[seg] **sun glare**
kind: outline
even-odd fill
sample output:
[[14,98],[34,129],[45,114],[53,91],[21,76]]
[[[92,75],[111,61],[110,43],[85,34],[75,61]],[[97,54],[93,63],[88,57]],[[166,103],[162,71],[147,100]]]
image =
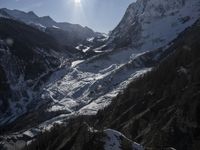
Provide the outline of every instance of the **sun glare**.
[[81,0],[74,0],[76,4],[80,4],[81,2]]

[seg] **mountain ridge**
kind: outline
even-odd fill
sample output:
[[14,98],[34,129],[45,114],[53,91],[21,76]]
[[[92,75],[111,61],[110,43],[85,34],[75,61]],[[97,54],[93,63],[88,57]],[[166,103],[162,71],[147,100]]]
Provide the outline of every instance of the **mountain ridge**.
[[[26,12],[19,10],[11,10],[6,8],[2,8],[1,10],[0,8],[0,13],[6,14],[3,16],[6,17],[20,21],[24,22],[24,23],[32,26],[42,31],[49,33],[52,36],[57,39],[60,43],[61,44],[67,46],[76,45],[76,46],[82,42],[88,39],[88,38],[97,37],[99,33],[94,31],[88,27],[84,27],[78,24],[73,24],[65,22],[57,22],[53,20],[50,16],[44,16],[40,17],[36,15],[33,11],[27,12]],[[59,38],[57,36],[61,31],[63,34],[63,36]],[[65,39],[65,41],[64,42],[59,40],[61,38]]]
[[[137,46],[133,48],[129,44],[122,48],[109,49],[101,54],[95,56],[85,60],[78,60],[72,63],[71,67],[68,70],[64,67],[57,71],[53,73],[50,77],[51,82],[47,82],[40,94],[41,101],[48,102],[47,112],[51,114],[55,112],[66,112],[65,116],[72,115],[77,111],[81,114],[90,114],[97,113],[98,110],[108,104],[109,104],[113,96],[114,96],[129,83],[132,78],[136,77],[140,74],[150,70],[152,66],[148,65],[157,63],[156,59],[157,57],[158,61],[161,55],[170,45],[170,43],[176,36],[171,37],[164,42],[160,42],[154,47],[152,47],[152,38],[143,45],[143,50]],[[182,26],[180,30],[172,34],[179,34],[188,27],[197,19],[197,15],[199,12],[196,5],[189,5],[187,0],[187,3],[176,8],[181,10],[179,13],[183,13],[183,15],[191,15],[195,14],[195,16],[188,22],[182,24],[177,17],[177,15],[173,16],[173,15],[168,17],[176,18],[175,22],[179,22],[178,27]],[[174,31],[173,25],[166,29],[168,30],[161,30],[160,33],[162,35],[166,35]],[[154,12],[154,8],[158,8],[156,4],[155,7],[149,7],[151,3],[149,2],[154,2],[156,0],[149,0],[144,2],[149,3],[146,7]],[[143,5],[142,1],[137,1],[137,2],[130,5],[127,11],[132,10],[132,5],[141,4],[141,8]],[[125,19],[122,19],[121,25],[123,21],[127,19],[133,22],[136,21],[125,14]],[[160,22],[164,20],[168,21],[167,17],[155,19],[153,15],[153,19]],[[151,28],[148,28],[143,31],[148,32],[152,29],[155,33],[155,30]],[[198,0],[192,0],[193,4],[197,4]],[[162,1],[163,6],[167,6],[168,1],[166,3]],[[158,28],[164,24],[156,24],[157,29]],[[113,36],[111,35],[108,43],[112,41]],[[192,14],[191,14],[190,10],[194,7]],[[132,16],[137,16],[137,14],[133,13]],[[137,37],[137,33],[136,35],[129,35],[131,36]],[[139,16],[143,17],[140,11]],[[172,7],[173,12],[176,7]],[[161,15],[159,10],[157,15]],[[158,54],[156,54],[156,49],[158,49]],[[187,11],[182,11],[183,9],[189,10]],[[173,4],[169,1],[170,6]],[[117,27],[113,32],[119,28]],[[147,13],[146,15],[152,15]],[[126,22],[125,24],[122,26],[126,26]],[[157,37],[160,34],[156,34]],[[169,23],[171,24],[171,20]],[[70,66],[66,66],[67,68]],[[116,44],[115,42],[112,43]]]
[[[74,24],[66,22],[58,22],[53,20],[55,19],[53,19],[49,16],[43,16],[39,17],[34,11],[30,11],[26,12],[21,10],[15,9],[0,8],[0,10],[6,12],[8,14],[9,14],[17,19],[23,20],[23,17],[21,16],[26,16],[27,18],[28,19],[23,21],[23,22],[27,22],[31,21],[31,18],[35,18],[35,19],[39,18],[43,19],[41,18],[44,18],[51,21],[55,23],[55,22],[60,23],[64,23],[72,25],[77,25],[82,26],[78,24]],[[90,27],[85,26],[84,29],[85,27],[89,28]],[[28,18],[29,16],[30,18]],[[27,21],[28,20],[30,21]]]
[[[108,42],[108,46],[110,42],[111,47],[117,45],[117,47],[121,47],[130,45],[131,47],[142,51],[148,48],[151,50],[161,47],[163,45],[165,45],[172,40],[177,37],[178,34],[183,31],[187,26],[191,26],[198,19],[199,13],[199,1],[197,0],[187,1],[189,0],[181,0],[177,1],[175,0],[171,1],[143,0],[139,0],[129,5],[129,6],[124,16],[121,21],[116,28],[112,31]],[[157,32],[158,30],[164,32]],[[154,29],[155,26],[158,29]]]
[[[136,79],[129,84],[126,89],[115,97],[109,106],[101,110],[94,116],[81,116],[67,120],[66,120],[65,124],[55,125],[52,129],[47,131],[36,139],[29,147],[32,150],[39,145],[39,149],[46,149],[58,147],[61,149],[69,148],[68,149],[86,150],[95,148],[99,150],[121,149],[140,150],[192,150],[199,150],[200,125],[199,118],[200,104],[198,100],[199,94],[199,59],[200,54],[198,49],[199,45],[200,19],[194,25],[183,32],[167,50],[172,52],[151,71]],[[142,146],[135,143],[138,147],[131,147],[130,142],[135,141],[142,144]],[[110,135],[116,135],[107,137],[106,131],[109,131]],[[115,139],[121,135],[124,137]],[[57,138],[56,142],[50,142],[55,140]],[[129,140],[125,142],[124,138]],[[43,144],[47,142],[50,144]]]
[[[31,140],[36,136],[45,130],[51,128],[56,124],[63,124],[71,119],[76,121],[79,116],[92,116],[96,114],[101,123],[105,123],[109,122],[107,128],[110,124],[110,127],[125,133],[128,138],[141,142],[142,134],[146,133],[149,129],[138,125],[137,121],[135,125],[130,121],[127,126],[124,126],[126,118],[120,118],[120,111],[135,113],[140,112],[138,116],[147,114],[147,119],[149,112],[158,106],[168,106],[166,101],[159,99],[153,106],[150,98],[153,92],[147,92],[147,97],[143,93],[143,86],[147,84],[138,84],[142,91],[132,90],[138,98],[143,98],[148,100],[143,103],[139,101],[138,107],[133,110],[136,101],[131,101],[132,97],[129,100],[117,94],[123,91],[127,91],[127,86],[131,83],[151,74],[155,70],[154,68],[175,53],[176,45],[181,49],[178,44],[177,40],[190,37],[196,37],[195,32],[185,37],[180,37],[184,35],[199,18],[199,0],[192,0],[190,4],[188,0],[171,1],[157,0],[140,0],[130,5],[124,17],[121,22],[113,31],[108,39],[107,43],[103,42],[92,50],[98,54],[85,59],[82,56],[67,62],[68,59],[61,59],[62,67],[57,68],[53,71],[41,81],[41,86],[39,90],[36,94],[39,101],[35,102],[34,110],[28,111],[14,122],[5,119],[10,126],[6,124],[4,133],[9,130],[9,135],[5,136],[5,139],[20,139],[27,138]],[[188,71],[184,67],[178,66],[180,74],[184,74]],[[77,48],[83,47],[84,51],[87,51],[89,47],[79,44]],[[114,111],[109,116],[106,106]],[[186,45],[183,52],[189,51],[192,49]],[[95,40],[95,38],[86,39],[87,44]],[[118,102],[128,110],[121,109]],[[100,113],[105,110],[107,118],[105,119],[104,114]],[[136,131],[138,126],[144,132]],[[52,31],[59,30],[56,25]],[[148,136],[156,138],[149,132]],[[182,56],[188,58],[187,55],[180,55],[182,61]],[[2,43],[3,51],[7,51]],[[144,105],[149,107],[143,111]],[[189,42],[190,38],[182,44]],[[21,83],[21,78],[19,78],[18,83]],[[163,89],[160,87],[157,93]],[[15,107],[20,107],[24,105],[18,105]],[[121,127],[128,130],[121,130]],[[160,77],[164,77],[161,72]],[[132,125],[136,128],[130,128]],[[195,38],[194,42],[199,38]],[[128,91],[128,95],[132,95]],[[122,100],[117,100],[122,97]],[[112,127],[111,122],[114,122]],[[70,141],[73,142],[73,137]],[[151,143],[151,140],[146,141]]]

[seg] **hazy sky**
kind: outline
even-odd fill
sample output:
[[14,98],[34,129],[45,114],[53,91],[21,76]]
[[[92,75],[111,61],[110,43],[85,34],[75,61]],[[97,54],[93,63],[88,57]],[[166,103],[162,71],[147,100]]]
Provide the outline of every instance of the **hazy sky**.
[[0,7],[2,8],[19,9],[25,11],[34,11],[37,15],[42,16],[47,15],[51,16],[54,20],[58,21],[75,23],[90,27],[96,31],[107,32],[115,27],[119,22],[124,14],[126,9],[130,3],[134,2],[136,0],[0,0]]

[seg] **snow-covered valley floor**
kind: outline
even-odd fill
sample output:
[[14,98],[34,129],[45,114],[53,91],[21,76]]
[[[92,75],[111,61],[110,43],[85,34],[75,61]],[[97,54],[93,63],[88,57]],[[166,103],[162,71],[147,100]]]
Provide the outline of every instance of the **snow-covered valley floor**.
[[[36,127],[24,130],[16,133],[12,133],[12,136],[9,135],[4,138],[12,138],[16,139],[25,135],[32,138],[40,131],[47,130],[52,127],[54,123],[63,123],[66,119],[82,115],[95,115],[99,110],[104,108],[111,103],[112,99],[124,89],[133,80],[145,73],[151,70],[157,58],[159,59],[159,54],[169,47],[171,42],[182,32],[188,27],[195,23],[195,22],[199,16],[199,7],[195,4],[199,4],[199,0],[192,0],[192,4],[188,2],[183,8],[176,8],[166,14],[166,16],[159,17],[153,12],[152,18],[149,18],[148,13],[139,14],[141,21],[141,28],[139,43],[141,44],[140,48],[127,47],[105,52],[92,57],[86,60],[77,60],[65,65],[53,72],[41,88],[37,94],[31,92],[35,95],[31,97],[38,98],[35,102],[34,109],[31,110],[33,113],[40,109],[44,109],[45,114],[56,114],[58,111],[58,115],[52,117],[46,121],[37,125]],[[26,108],[27,104],[20,103],[20,107],[25,109],[17,115],[16,111],[11,111],[12,115],[7,118],[0,118],[0,122],[10,120],[12,121],[21,115],[25,114],[27,109]],[[149,53],[163,47],[159,52],[148,55]],[[14,108],[16,104],[14,102],[12,110],[18,109],[19,108]],[[112,135],[108,129],[108,137]],[[63,60],[63,62],[67,62],[67,60]],[[23,85],[23,89],[27,88]],[[134,20],[132,20],[134,24]]]
[[[101,54],[100,55],[85,61],[77,61],[72,63],[70,68],[68,64],[55,72],[51,75],[48,81],[44,86],[39,94],[41,103],[38,103],[38,106],[34,109],[41,109],[40,106],[46,105],[45,109],[46,113],[62,112],[57,116],[50,119],[34,127],[22,130],[21,131],[4,136],[5,141],[17,139],[25,137],[33,138],[40,132],[45,130],[49,130],[55,124],[60,124],[64,122],[68,119],[74,117],[82,115],[95,115],[99,110],[104,108],[111,103],[111,100],[121,91],[133,80],[143,74],[151,70],[151,67],[145,67],[145,64],[141,60],[146,53],[135,54],[133,49],[129,48],[125,49],[121,49],[114,52],[109,52],[109,55]],[[122,59],[118,59],[120,55]]]
[[[133,53],[131,49],[126,49],[128,50],[119,51],[110,55],[105,57],[98,60],[97,58],[84,61],[78,61],[79,63],[78,65],[76,60],[70,68],[64,68],[59,71],[54,73],[50,78],[50,82],[43,90],[41,96],[42,99],[49,99],[52,101],[47,110],[49,112],[62,110],[70,113],[86,114],[87,115],[95,114],[98,110],[103,108],[110,103],[111,99],[118,94],[121,89],[125,88],[128,83],[134,78],[141,74],[146,72],[151,69],[141,66],[135,67],[135,64],[130,65],[133,60],[130,60],[130,55],[126,53]],[[97,57],[104,57],[104,55],[101,55]],[[120,60],[117,60],[120,54]],[[138,57],[141,55],[137,55]],[[74,63],[76,64],[74,67]]]

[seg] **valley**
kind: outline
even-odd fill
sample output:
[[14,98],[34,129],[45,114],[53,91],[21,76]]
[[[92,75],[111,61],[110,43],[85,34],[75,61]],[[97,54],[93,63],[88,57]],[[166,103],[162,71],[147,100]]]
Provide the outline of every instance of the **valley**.
[[[93,149],[96,145],[99,150],[112,150],[131,149],[136,150],[155,149],[166,144],[165,148],[181,150],[198,149],[199,125],[198,118],[193,114],[198,113],[198,102],[195,97],[191,107],[195,108],[195,112],[190,112],[191,108],[185,108],[188,103],[180,95],[184,95],[183,91],[188,92],[198,97],[198,73],[195,69],[199,70],[198,61],[198,43],[200,4],[200,0],[172,0],[168,1],[160,0],[137,0],[128,7],[124,16],[116,28],[109,35],[91,30],[93,29],[75,24],[55,22],[50,16],[39,17],[33,12],[25,12],[17,10],[0,9],[0,128],[0,144],[3,148],[11,149],[15,147],[21,149],[30,144],[30,149],[36,149],[35,142],[39,143],[39,149],[63,149],[86,150]],[[196,139],[182,147],[181,142],[187,143],[187,138]],[[45,145],[44,140],[45,135],[52,144]],[[57,135],[57,141],[52,142],[54,133]],[[190,115],[193,120],[187,123]],[[173,136],[182,139],[177,141]],[[198,135],[193,135],[193,129]],[[86,147],[89,142],[92,147]],[[173,94],[174,89],[177,93]],[[169,131],[173,128],[174,132]],[[62,132],[66,134],[65,138]],[[140,145],[134,142],[142,143]]]

